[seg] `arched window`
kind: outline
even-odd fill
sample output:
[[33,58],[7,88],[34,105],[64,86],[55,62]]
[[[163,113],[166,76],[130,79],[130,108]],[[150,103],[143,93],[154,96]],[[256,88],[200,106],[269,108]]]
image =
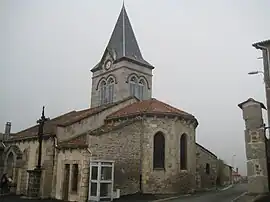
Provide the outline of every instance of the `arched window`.
[[138,97],[137,92],[137,82],[138,82],[136,77],[134,76],[130,79],[129,84],[130,82],[130,94],[131,96],[135,96]]
[[143,100],[144,96],[145,82],[143,79],[141,79],[138,84],[138,98],[141,100]]
[[156,169],[164,169],[165,167],[165,139],[163,133],[159,132],[154,136],[154,141],[153,158],[153,168]]
[[211,164],[207,163],[206,164],[205,170],[206,174],[210,174],[210,165]]
[[11,151],[8,155],[7,160],[7,172],[9,176],[13,177],[13,173],[14,163],[14,155]]
[[111,77],[108,81],[108,103],[112,103],[113,102],[114,90],[114,83],[115,83],[113,79]]
[[180,140],[180,169],[183,170],[187,170],[187,136],[186,134],[182,134]]
[[107,102],[106,95],[106,82],[104,81],[102,81],[100,85],[100,101],[101,105],[106,103]]

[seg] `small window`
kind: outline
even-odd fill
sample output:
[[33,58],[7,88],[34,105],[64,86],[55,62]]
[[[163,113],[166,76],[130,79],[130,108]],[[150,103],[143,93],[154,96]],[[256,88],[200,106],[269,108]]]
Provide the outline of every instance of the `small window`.
[[114,81],[111,77],[108,82],[108,103],[113,103],[114,89]]
[[130,80],[130,95],[133,96],[137,96],[137,80],[135,76],[133,76]]
[[210,174],[210,164],[208,163],[206,163],[206,167],[205,170],[206,174]]
[[154,140],[153,157],[153,168],[156,169],[165,169],[165,139],[163,133],[159,132],[156,135],[155,133]]
[[182,134],[180,140],[180,169],[183,170],[187,170],[187,136],[186,134]]
[[141,100],[143,100],[144,96],[145,83],[144,80],[141,79],[138,85],[138,98]]
[[77,192],[78,188],[78,175],[79,173],[78,164],[73,164],[72,169],[72,191]]
[[100,93],[100,101],[101,105],[104,104],[106,104],[107,100],[106,95],[107,88],[106,87],[106,82],[104,81],[101,82]]

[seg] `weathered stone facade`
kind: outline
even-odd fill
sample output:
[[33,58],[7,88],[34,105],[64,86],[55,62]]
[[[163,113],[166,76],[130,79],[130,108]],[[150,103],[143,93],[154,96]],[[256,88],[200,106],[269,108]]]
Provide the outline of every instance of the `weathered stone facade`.
[[197,189],[202,189],[215,187],[216,186],[217,176],[217,165],[218,161],[217,156],[199,144],[197,142],[196,147],[196,161],[197,161],[196,165],[197,181],[196,180],[197,185]]
[[262,108],[266,109],[263,104],[254,100],[251,98],[246,101],[238,105],[243,111],[243,118],[245,122],[246,129],[245,132],[246,152],[247,162],[248,188],[248,192],[257,194],[264,193],[269,191],[268,180],[267,159],[266,154],[266,150],[265,131],[262,114]]
[[[92,158],[96,159],[115,160],[115,179],[116,187],[121,189],[121,194],[132,194],[140,191],[144,193],[176,193],[192,191],[195,187],[195,168],[196,164],[195,153],[195,129],[193,125],[179,119],[164,117],[165,118],[153,117],[144,117],[131,124],[117,130],[100,135],[90,135],[89,140],[89,147],[92,152]],[[165,170],[160,169],[158,170],[153,168],[153,144],[154,136],[154,135],[161,131],[165,137]],[[188,137],[187,142],[188,153],[187,154],[187,170],[180,170],[180,136],[186,133]],[[140,174],[142,176],[140,181]],[[141,182],[141,191],[140,188],[140,184]]]

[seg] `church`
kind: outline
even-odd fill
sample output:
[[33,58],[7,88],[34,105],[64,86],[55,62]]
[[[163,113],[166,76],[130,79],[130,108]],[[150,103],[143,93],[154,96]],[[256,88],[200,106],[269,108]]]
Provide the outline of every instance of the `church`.
[[[196,142],[196,129],[199,121],[191,114],[176,108],[152,97],[152,81],[154,68],[142,55],[124,5],[120,13],[108,44],[100,60],[91,70],[92,74],[91,107],[83,110],[74,110],[47,121],[44,126],[41,163],[42,167],[40,194],[43,198],[53,198],[71,201],[87,201],[89,196],[99,192],[100,196],[105,196],[109,189],[118,190],[121,196],[137,193],[163,194],[190,193],[197,189],[215,186],[216,181],[217,157],[211,152]],[[36,125],[11,135],[0,144],[0,153],[2,150],[2,172],[7,172],[13,177],[15,184],[15,193],[21,195],[26,195],[28,190],[29,182],[28,170],[34,169],[38,161],[38,126]],[[105,179],[111,186],[104,185],[97,187],[97,176]],[[98,172],[94,166],[95,162],[99,165],[112,165],[108,171],[103,166]]]

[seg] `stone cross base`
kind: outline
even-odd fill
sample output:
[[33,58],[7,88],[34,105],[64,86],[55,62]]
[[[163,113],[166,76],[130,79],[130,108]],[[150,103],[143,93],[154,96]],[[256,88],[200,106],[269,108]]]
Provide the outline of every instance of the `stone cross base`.
[[35,170],[27,170],[27,171],[29,174],[28,184],[27,197],[30,198],[40,198],[40,186],[42,170],[37,168],[33,169]]

